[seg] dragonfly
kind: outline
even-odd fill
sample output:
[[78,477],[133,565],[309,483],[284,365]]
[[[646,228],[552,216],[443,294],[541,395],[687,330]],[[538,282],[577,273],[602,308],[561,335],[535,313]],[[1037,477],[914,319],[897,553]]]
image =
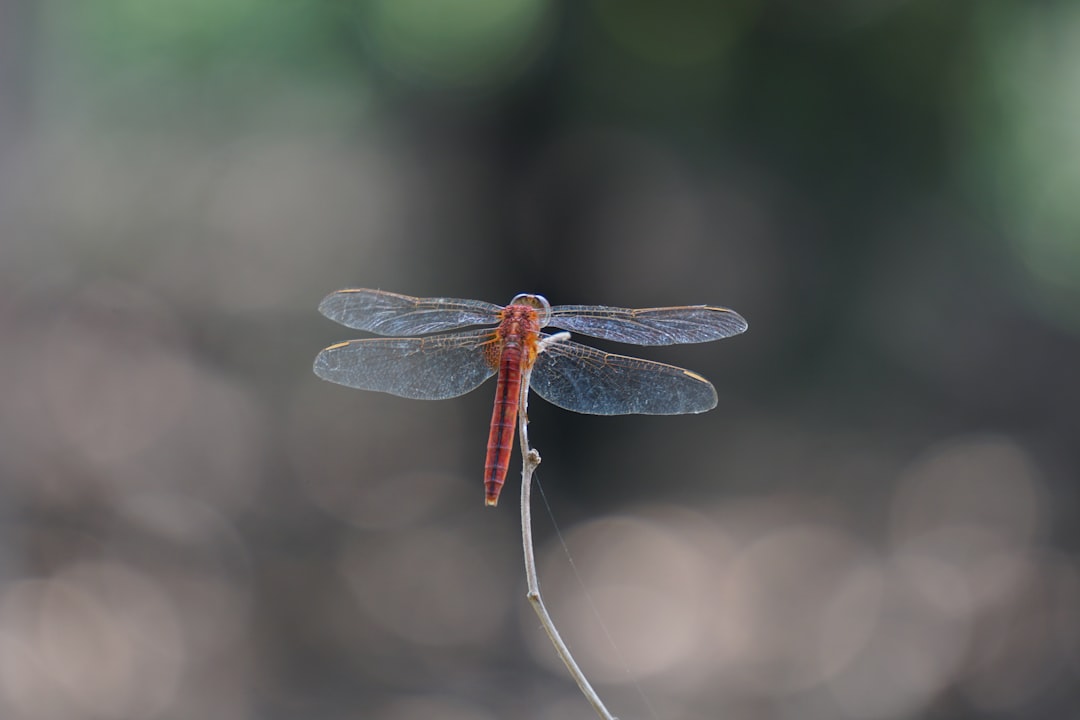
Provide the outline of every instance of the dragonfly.
[[[406,398],[431,400],[455,398],[473,390],[497,374],[495,402],[489,432],[484,478],[486,506],[496,506],[507,474],[519,409],[529,388],[553,405],[575,412],[596,415],[648,414],[669,415],[706,412],[718,404],[714,385],[697,373],[668,364],[606,352],[570,340],[570,332],[627,344],[650,346],[710,342],[745,332],[748,323],[732,309],[702,305],[633,309],[592,305],[552,305],[540,294],[518,294],[506,307],[478,300],[446,298],[421,298],[374,289],[345,289],[331,293],[319,304],[320,313],[340,324],[384,337],[351,340],[331,345],[317,354],[313,370],[320,378],[352,388],[379,391]],[[543,332],[543,328],[559,328],[556,334]]]

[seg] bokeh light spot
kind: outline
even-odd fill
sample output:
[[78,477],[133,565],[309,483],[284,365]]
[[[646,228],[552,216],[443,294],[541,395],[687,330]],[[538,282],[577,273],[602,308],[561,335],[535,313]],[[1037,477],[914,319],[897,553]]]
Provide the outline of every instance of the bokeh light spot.
[[943,614],[926,602],[919,591],[906,581],[901,574],[894,571],[884,574],[878,620],[864,646],[843,671],[829,680],[828,685],[843,717],[866,718],[916,717],[955,676],[968,644],[970,623]]
[[398,538],[381,545],[358,540],[346,547],[341,559],[340,569],[363,610],[385,629],[412,643],[429,646],[487,644],[502,624],[507,612],[510,595],[492,557],[493,550],[463,531],[432,529],[411,533],[407,538]]
[[975,436],[954,439],[931,449],[904,474],[893,505],[893,541],[898,566],[907,574],[907,580],[941,611],[964,616],[1004,596],[1026,577],[1026,563],[1003,561],[1032,549],[1044,529],[1044,491],[1041,480],[1026,451],[1007,437]]
[[[731,643],[733,668],[749,687],[766,692],[786,692],[809,689],[844,668],[861,648],[873,628],[879,599],[872,580],[871,556],[855,540],[830,527],[805,525],[769,533],[740,552],[723,578],[719,593],[724,600],[715,622],[717,643]],[[849,612],[845,636],[825,635],[835,628],[837,612]]]
[[115,564],[84,564],[70,567],[49,580],[28,580],[8,586],[0,604],[0,636],[9,641],[0,642],[0,683],[7,697],[28,717],[63,717],[57,694],[79,710],[67,717],[151,717],[169,703],[184,670],[187,654],[174,604],[150,578]]
[[[559,543],[544,552],[540,573],[546,599],[553,615],[560,619],[561,632],[575,639],[575,652],[598,681],[620,683],[660,673],[676,672],[693,657],[702,639],[699,629],[705,621],[708,610],[704,588],[708,572],[708,559],[666,523],[626,517],[610,517],[575,527],[565,538],[574,555],[571,567]],[[542,633],[529,633],[530,648],[535,658],[556,673],[562,668]],[[531,608],[521,609],[527,623],[536,625]]]

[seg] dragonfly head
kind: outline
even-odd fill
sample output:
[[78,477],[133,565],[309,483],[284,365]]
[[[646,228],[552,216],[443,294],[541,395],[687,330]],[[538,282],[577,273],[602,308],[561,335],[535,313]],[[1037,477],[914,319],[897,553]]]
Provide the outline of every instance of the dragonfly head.
[[546,326],[551,314],[551,306],[547,299],[540,295],[523,293],[516,296],[511,300],[510,305],[522,305],[530,307],[537,311],[537,315],[540,327]]

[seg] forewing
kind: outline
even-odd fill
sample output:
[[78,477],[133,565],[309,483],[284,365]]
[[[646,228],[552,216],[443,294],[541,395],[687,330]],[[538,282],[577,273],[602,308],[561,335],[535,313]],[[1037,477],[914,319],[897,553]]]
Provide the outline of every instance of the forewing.
[[326,380],[359,389],[380,391],[407,398],[433,400],[457,397],[474,389],[495,373],[495,369],[485,355],[484,344],[495,337],[490,330],[424,338],[378,338],[354,340],[327,347],[317,355],[313,368],[316,375]]
[[500,307],[483,301],[446,298],[420,298],[378,290],[362,289],[346,289],[329,294],[319,305],[320,312],[329,318],[348,327],[387,336],[423,335],[473,325],[489,325],[499,322]]
[[634,309],[617,308],[600,306],[554,306],[548,325],[599,338],[637,345],[664,345],[709,342],[741,333],[747,329],[747,323],[739,314],[729,309],[709,306],[692,306]]
[[666,415],[704,412],[716,406],[717,396],[714,387],[699,375],[678,367],[637,358],[607,353],[570,341],[562,341],[550,345],[538,355],[531,374],[530,387],[541,397],[555,405],[574,412],[601,415],[638,414]]

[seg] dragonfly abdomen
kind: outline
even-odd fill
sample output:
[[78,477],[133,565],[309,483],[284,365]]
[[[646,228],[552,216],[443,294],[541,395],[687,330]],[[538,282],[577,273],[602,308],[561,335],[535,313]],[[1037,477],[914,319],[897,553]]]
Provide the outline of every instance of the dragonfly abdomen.
[[485,503],[490,506],[495,506],[507,475],[515,432],[521,390],[523,350],[517,343],[507,343],[504,347],[500,358],[496,389],[496,395],[490,428],[485,466]]

